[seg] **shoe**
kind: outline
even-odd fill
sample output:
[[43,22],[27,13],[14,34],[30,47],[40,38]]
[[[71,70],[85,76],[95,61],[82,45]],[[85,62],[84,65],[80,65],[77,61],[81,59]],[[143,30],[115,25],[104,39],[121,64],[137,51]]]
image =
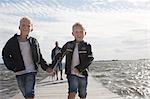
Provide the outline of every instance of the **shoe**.
[[59,79],[62,80],[63,80],[63,78]]

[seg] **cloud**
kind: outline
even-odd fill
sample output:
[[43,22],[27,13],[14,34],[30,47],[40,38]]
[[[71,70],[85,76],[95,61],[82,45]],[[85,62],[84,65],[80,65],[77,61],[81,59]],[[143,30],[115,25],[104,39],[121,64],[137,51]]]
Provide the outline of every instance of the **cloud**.
[[140,29],[141,28],[137,29],[132,29],[128,31],[124,34],[121,35],[115,38],[119,39],[120,38],[121,45],[125,45],[124,46],[123,48],[127,50],[141,50],[150,49],[150,35],[149,37],[150,30],[146,28],[144,29]]
[[[50,59],[50,52],[52,48],[55,41],[56,40],[60,41],[61,46],[66,42],[73,39],[71,27],[76,22],[82,23],[86,30],[87,34],[85,39],[92,44],[95,59],[105,58],[108,59],[115,57],[126,58],[130,58],[130,50],[134,51],[133,57],[139,57],[139,56],[143,57],[144,51],[150,48],[150,46],[145,44],[146,42],[150,42],[148,37],[150,37],[147,33],[150,33],[150,18],[149,20],[150,15],[148,6],[144,6],[146,1],[141,3],[141,2],[136,1],[139,5],[133,5],[133,3],[126,0],[125,1],[119,0],[72,0],[74,1],[66,0],[31,0],[0,0],[0,20],[1,18],[0,27],[0,34],[2,41],[0,46],[4,45],[4,42],[8,40],[14,33],[18,32],[18,23],[21,16],[30,16],[33,21],[34,27],[34,31],[30,34],[37,38],[40,44],[41,49],[44,57],[48,60]],[[143,54],[139,53],[140,50]],[[5,32],[7,34],[2,34]],[[138,50],[135,48],[139,48]]]
[[131,48],[134,48],[132,49],[137,48],[141,48],[139,49],[143,48],[141,49],[146,48],[148,47],[148,44],[149,46],[150,44],[149,44],[148,43],[149,39],[144,39],[132,40],[133,39],[129,40],[130,39],[123,41],[122,42],[122,43],[128,45],[130,49]]
[[[6,13],[13,14],[21,14],[23,13],[28,15],[33,14],[39,15],[42,16],[53,15],[53,13],[56,13],[60,11],[70,11],[68,12],[75,11],[90,11],[94,12],[109,11],[113,10],[113,11],[117,10],[126,9],[130,9],[130,8],[135,10],[140,9],[149,9],[150,7],[148,2],[150,1],[146,0],[123,0],[125,1],[119,0],[70,0],[62,0],[64,1],[56,0],[58,1],[54,0],[49,1],[45,0],[24,0],[19,0],[3,1],[4,0],[0,1],[0,12],[3,13],[8,14]],[[135,5],[131,2],[135,2],[139,5]]]

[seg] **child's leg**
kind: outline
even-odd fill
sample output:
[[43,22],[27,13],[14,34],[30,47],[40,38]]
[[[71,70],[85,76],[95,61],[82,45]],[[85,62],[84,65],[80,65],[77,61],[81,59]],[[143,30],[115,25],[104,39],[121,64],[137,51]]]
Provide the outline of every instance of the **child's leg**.
[[34,99],[35,94],[34,93],[35,82],[36,78],[35,80],[36,74],[37,73],[29,73],[27,74],[26,75],[25,88],[25,95],[26,99]]
[[60,72],[61,80],[63,80],[62,75],[63,71],[61,69]]
[[24,97],[25,97],[25,74],[21,75],[17,75],[16,77],[18,85],[18,86]]
[[58,70],[56,70],[56,80],[58,80]]
[[67,75],[68,83],[68,91],[69,89],[68,94],[68,99],[75,99],[76,93],[77,93],[78,85],[78,80],[77,76],[73,75]]
[[88,81],[87,83],[87,77],[78,77],[79,81],[79,83],[78,90],[80,99],[86,99],[87,91],[87,85]]
[[75,99],[76,93],[72,92],[68,93],[68,99]]

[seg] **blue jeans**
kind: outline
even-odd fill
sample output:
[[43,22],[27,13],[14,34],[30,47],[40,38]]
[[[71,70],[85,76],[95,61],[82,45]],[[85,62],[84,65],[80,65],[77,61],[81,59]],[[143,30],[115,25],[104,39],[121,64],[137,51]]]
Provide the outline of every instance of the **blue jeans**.
[[68,82],[69,88],[68,87],[69,93],[75,92],[73,93],[77,93],[78,92],[79,93],[79,97],[82,98],[86,98],[87,92],[87,83],[88,85],[87,77],[79,77],[75,75],[67,75]]
[[36,73],[31,72],[33,73],[28,73],[21,75],[16,75],[16,79],[17,79],[18,86],[22,93],[25,98],[30,98],[34,97],[34,93],[35,79]]

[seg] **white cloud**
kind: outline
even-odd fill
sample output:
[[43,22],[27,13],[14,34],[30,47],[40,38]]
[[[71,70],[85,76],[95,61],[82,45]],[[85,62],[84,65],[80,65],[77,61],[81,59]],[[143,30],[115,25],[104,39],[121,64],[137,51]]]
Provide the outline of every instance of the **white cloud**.
[[[16,1],[14,4],[8,3],[4,4],[4,3],[0,4],[0,18],[1,19],[0,26],[1,30],[0,31],[0,37],[4,41],[8,40],[11,37],[9,36],[14,34],[14,32],[18,31],[18,23],[21,16],[25,15],[29,16],[33,19],[34,25],[34,30],[31,34],[39,40],[42,52],[48,61],[50,60],[50,51],[52,48],[55,40],[59,40],[61,47],[66,41],[74,39],[71,34],[71,29],[72,25],[76,22],[80,22],[84,25],[87,32],[85,39],[92,44],[94,55],[96,60],[101,59],[110,59],[114,58],[127,59],[131,57],[135,58],[142,57],[150,57],[150,55],[147,55],[147,49],[150,49],[149,44],[147,47],[139,46],[137,42],[143,42],[147,41],[149,35],[150,29],[150,15],[149,11],[145,10],[138,10],[134,11],[128,10],[124,11],[101,11],[99,6],[93,7],[93,5],[86,5],[81,10],[73,8],[69,8],[63,5],[59,2],[55,2],[55,0],[52,0],[52,7],[50,3],[46,3],[41,1],[37,2],[34,1],[30,2],[35,4],[31,6],[29,1],[24,2],[19,5]],[[102,0],[93,0],[93,4],[96,2],[100,4],[102,3],[107,4]],[[5,31],[7,35],[3,35],[2,29],[7,29],[11,31]],[[3,48],[4,42],[0,43],[0,48]],[[131,48],[134,53],[130,54],[129,55]],[[136,50],[137,46],[140,50]]]

